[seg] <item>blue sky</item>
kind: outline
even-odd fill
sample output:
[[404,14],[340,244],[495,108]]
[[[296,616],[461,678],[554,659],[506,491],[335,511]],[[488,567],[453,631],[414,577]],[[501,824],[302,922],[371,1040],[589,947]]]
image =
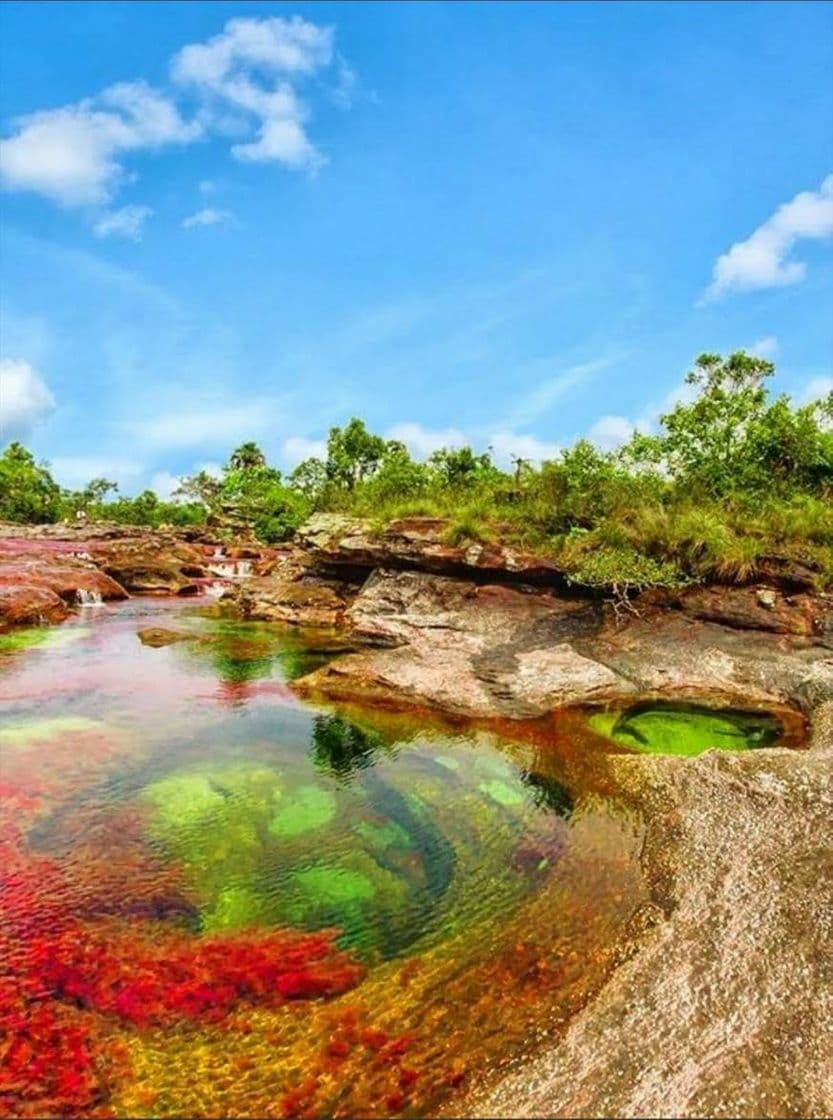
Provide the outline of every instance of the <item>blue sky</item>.
[[243,438],[254,438],[285,469],[318,446],[328,428],[358,413],[377,431],[405,439],[418,454],[465,439],[505,460],[514,452],[541,458],[584,434],[612,446],[636,423],[649,429],[698,352],[756,347],[778,364],[777,387],[804,399],[830,389],[833,366],[833,5],[825,3],[314,3],[6,3],[0,11],[3,80],[0,91],[2,213],[0,414],[5,439],[22,438],[70,486],[103,473],[131,492],[151,483],[164,493],[176,475],[223,459]]

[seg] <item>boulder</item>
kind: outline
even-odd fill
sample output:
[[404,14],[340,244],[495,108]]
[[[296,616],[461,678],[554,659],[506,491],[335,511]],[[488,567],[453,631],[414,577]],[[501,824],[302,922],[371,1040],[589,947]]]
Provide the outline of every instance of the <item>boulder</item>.
[[169,536],[125,538],[90,544],[90,553],[104,571],[118,581],[131,593],[153,595],[197,593],[193,579],[209,576],[204,549]]
[[11,586],[0,586],[0,630],[13,626],[24,625],[36,625],[44,623],[56,623],[64,620],[69,613],[68,607],[61,597],[47,588],[22,584]]
[[318,575],[313,569],[309,557],[297,549],[283,551],[263,559],[255,569],[265,573],[246,580],[232,589],[224,596],[224,600],[234,602],[242,618],[253,620],[279,622],[313,628],[332,628],[341,624],[346,610],[356,593],[356,585],[346,580]]

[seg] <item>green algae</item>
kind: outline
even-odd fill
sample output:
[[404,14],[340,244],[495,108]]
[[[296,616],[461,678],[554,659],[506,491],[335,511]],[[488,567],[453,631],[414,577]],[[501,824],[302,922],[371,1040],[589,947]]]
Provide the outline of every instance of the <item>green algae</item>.
[[51,649],[58,649],[76,642],[90,633],[90,628],[75,627],[58,629],[49,627],[24,627],[0,635],[0,655],[14,653],[36,648]]
[[65,734],[106,730],[107,725],[99,721],[81,717],[72,717],[71,716],[29,721],[0,728],[0,745],[6,744],[10,746],[21,747],[36,742],[50,741]]
[[782,730],[776,718],[765,713],[710,709],[693,705],[657,704],[635,706],[624,711],[618,710],[597,713],[589,717],[588,724],[596,733],[622,746],[639,752],[685,756],[695,756],[709,749],[730,750],[743,750],[770,746],[779,739]]
[[323,827],[336,815],[336,798],[328,791],[317,786],[307,785],[292,792],[291,799],[276,812],[269,824],[269,831],[276,836],[294,836]]
[[479,784],[479,789],[499,804],[506,807],[521,805],[525,799],[522,791],[511,785],[497,779]]

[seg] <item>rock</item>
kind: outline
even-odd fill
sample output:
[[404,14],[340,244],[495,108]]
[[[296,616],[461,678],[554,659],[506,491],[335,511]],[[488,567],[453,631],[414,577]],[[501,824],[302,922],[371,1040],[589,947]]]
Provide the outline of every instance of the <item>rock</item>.
[[9,555],[3,552],[0,542],[0,587],[28,587],[45,589],[51,591],[67,603],[73,605],[79,600],[79,592],[86,592],[99,597],[102,601],[127,598],[127,593],[121,585],[94,566],[63,556],[31,556]]
[[293,685],[307,694],[391,704],[411,703],[475,717],[502,716],[521,718],[537,717],[565,703],[610,700],[629,695],[634,687],[627,679],[573,649],[569,640],[597,632],[602,626],[602,610],[597,604],[555,596],[539,590],[487,585],[420,572],[379,570],[370,577],[344,616],[352,639],[378,648],[341,657]]
[[463,545],[449,544],[447,538],[450,524],[446,519],[412,517],[391,522],[384,531],[376,533],[368,521],[337,514],[316,514],[299,530],[298,541],[309,553],[315,563],[368,573],[373,567],[402,568],[448,575],[471,576],[481,574],[495,580],[559,586],[565,586],[564,572],[555,562],[506,545],[475,542]]
[[644,816],[647,832],[642,858],[659,904],[653,921],[633,933],[639,940],[599,994],[562,1030],[556,1044],[527,1059],[520,1070],[491,1085],[476,1084],[467,1099],[455,1098],[452,1115],[493,1117],[668,1116],[683,1117],[828,1116],[833,1108],[833,1070],[830,1065],[829,1025],[833,1016],[833,985],[819,938],[833,914],[833,763],[829,753],[770,750],[745,753],[708,752],[696,759],[610,758],[611,777]]
[[167,537],[136,537],[89,544],[91,555],[107,574],[117,580],[131,593],[150,595],[196,593],[198,589],[193,582],[193,578],[208,575],[204,550],[195,545]]
[[269,568],[268,574],[253,577],[234,588],[224,598],[234,601],[242,617],[253,620],[273,621],[302,626],[331,628],[339,625],[357,590],[356,586],[348,581],[317,576],[311,569],[309,559],[297,550],[287,550],[263,561]]
[[[630,696],[688,698],[726,706],[798,706],[806,712],[833,695],[833,660],[809,634],[790,635],[742,629],[696,620],[666,609],[618,626],[596,602],[563,597],[540,588],[487,585],[420,572],[378,570],[368,579],[343,617],[351,640],[370,648],[341,657],[292,685],[303,694],[338,700],[361,700],[393,706],[420,705],[473,717],[534,718],[565,705],[616,701]],[[773,615],[754,603],[754,608],[769,622]]]
[[62,598],[47,588],[20,584],[15,586],[0,586],[0,630],[8,627],[20,625],[36,625],[44,623],[56,623],[64,620],[69,614],[68,607]]
[[142,644],[154,648],[159,648],[181,642],[199,640],[199,636],[185,632],[159,627],[150,627],[137,631],[137,635]]
[[776,633],[809,635],[816,631],[815,619],[822,601],[818,597],[802,594],[780,599],[771,588],[709,586],[690,589],[678,594],[677,604],[689,617],[705,620],[740,629],[771,631]]

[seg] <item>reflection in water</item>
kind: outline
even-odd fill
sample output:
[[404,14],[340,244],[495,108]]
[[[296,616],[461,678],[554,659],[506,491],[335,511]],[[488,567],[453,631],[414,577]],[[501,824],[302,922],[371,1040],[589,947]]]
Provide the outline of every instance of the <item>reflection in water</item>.
[[[0,960],[0,1026],[11,1038],[0,1083],[16,1115],[368,1115],[429,1115],[474,1070],[479,1075],[585,1001],[609,968],[618,929],[645,896],[636,858],[639,835],[610,808],[583,796],[555,751],[504,741],[488,731],[448,730],[417,719],[363,713],[357,721],[295,701],[286,681],[322,659],[280,628],[229,620],[199,606],[134,599],[63,627],[0,645]],[[155,648],[136,641],[137,629],[173,619],[195,639]]]
[[317,767],[343,781],[350,781],[355,771],[371,766],[377,753],[385,747],[381,736],[362,730],[357,726],[340,717],[333,715],[323,715],[315,717],[312,730],[313,759]]

